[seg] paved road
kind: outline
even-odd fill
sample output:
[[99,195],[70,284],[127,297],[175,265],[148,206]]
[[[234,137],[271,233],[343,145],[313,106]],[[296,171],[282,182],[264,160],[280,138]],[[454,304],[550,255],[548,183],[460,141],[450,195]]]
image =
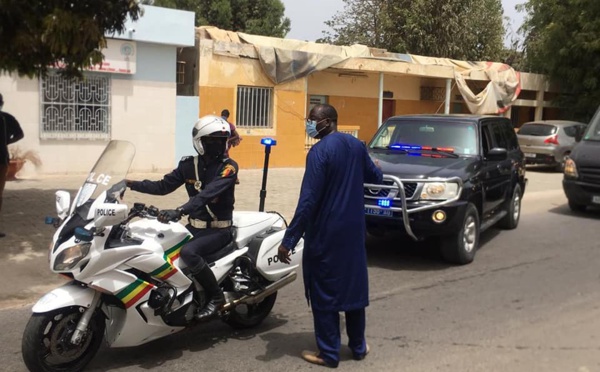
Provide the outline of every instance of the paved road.
[[[368,240],[371,297],[367,333],[373,352],[362,362],[351,361],[349,354],[344,354],[340,368],[349,371],[600,371],[600,244],[597,231],[600,211],[577,215],[569,212],[560,184],[561,175],[547,172],[529,171],[530,183],[524,199],[523,214],[519,228],[513,231],[491,230],[483,235],[481,248],[474,263],[468,266],[456,267],[442,263],[434,247],[417,245],[394,236]],[[303,362],[298,356],[301,350],[314,348],[311,315],[303,299],[301,282],[297,281],[281,291],[272,315],[257,329],[240,332],[232,331],[227,325],[217,322],[136,348],[102,350],[89,367],[90,371],[196,370],[233,371],[270,371],[320,370]],[[23,227],[21,239],[29,245],[4,246],[3,272],[8,279],[1,289],[5,309],[0,312],[3,331],[0,335],[0,363],[6,371],[24,371],[20,356],[21,333],[29,315],[30,301],[43,286],[29,280],[28,292],[17,296],[15,288],[25,287],[19,282],[29,276],[48,284],[54,281],[46,266],[44,248],[35,245],[47,232],[28,216],[34,214],[38,217],[50,212],[53,206],[31,196],[35,184],[41,197],[51,197],[52,187],[42,189],[41,184],[64,183],[64,179],[9,183],[9,206],[17,200],[30,208],[27,214],[16,214]],[[292,215],[302,170],[285,169],[271,171],[268,208],[280,210],[288,217]],[[238,208],[256,208],[260,172],[248,171],[241,176],[242,183],[238,193]],[[15,281],[16,270],[24,273]]]

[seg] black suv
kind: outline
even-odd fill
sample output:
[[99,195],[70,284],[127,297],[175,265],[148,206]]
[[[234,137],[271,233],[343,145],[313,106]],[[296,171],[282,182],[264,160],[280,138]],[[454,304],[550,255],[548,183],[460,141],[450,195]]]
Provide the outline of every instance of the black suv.
[[444,258],[452,263],[463,264],[472,262],[478,247],[480,232],[499,222],[505,229],[514,229],[518,225],[522,198],[526,184],[524,155],[519,147],[513,127],[508,119],[495,116],[449,115],[413,115],[391,117],[382,125],[368,145],[371,157],[378,160],[384,173],[384,180],[382,185],[365,184],[365,210],[368,233],[379,236],[389,230],[402,230],[417,241],[434,236],[441,236],[441,251]]
[[576,145],[565,163],[563,186],[571,210],[579,212],[584,211],[589,206],[600,207],[600,106],[591,121],[581,141]]

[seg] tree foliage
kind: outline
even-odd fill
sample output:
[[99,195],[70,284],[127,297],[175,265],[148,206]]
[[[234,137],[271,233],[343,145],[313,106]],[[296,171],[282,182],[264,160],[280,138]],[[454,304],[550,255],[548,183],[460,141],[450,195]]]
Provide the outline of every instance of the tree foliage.
[[105,33],[123,32],[127,16],[136,21],[141,14],[141,9],[135,0],[0,0],[0,72],[14,72],[31,77],[45,75],[51,66],[63,66],[63,73],[69,76],[81,76],[81,70],[102,62],[103,58],[101,49],[106,46]]
[[504,29],[502,16],[503,12],[500,0],[344,0],[345,5],[344,10],[325,23],[330,28],[319,41],[343,45],[358,43],[391,51],[465,60],[497,60],[502,56]]
[[283,38],[290,31],[290,19],[284,16],[285,8],[281,0],[154,0],[154,5],[191,11],[196,12],[196,25],[212,25],[226,30],[239,31],[253,34]]
[[600,0],[530,0],[520,8],[528,12],[521,31],[524,35],[525,68],[533,72],[547,74],[555,81],[561,83],[561,91],[567,94],[561,95],[559,103],[567,109],[565,112],[574,118],[582,120],[589,119],[600,103]]

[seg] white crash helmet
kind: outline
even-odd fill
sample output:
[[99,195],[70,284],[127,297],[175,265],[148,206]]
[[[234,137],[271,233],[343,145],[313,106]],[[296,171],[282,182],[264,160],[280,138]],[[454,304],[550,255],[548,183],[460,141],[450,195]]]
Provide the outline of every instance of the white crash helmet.
[[213,115],[207,115],[199,119],[198,119],[193,128],[192,134],[193,138],[193,145],[198,154],[204,155],[205,151],[201,139],[203,137],[216,137],[229,138],[231,134],[231,131],[229,123],[221,117]]

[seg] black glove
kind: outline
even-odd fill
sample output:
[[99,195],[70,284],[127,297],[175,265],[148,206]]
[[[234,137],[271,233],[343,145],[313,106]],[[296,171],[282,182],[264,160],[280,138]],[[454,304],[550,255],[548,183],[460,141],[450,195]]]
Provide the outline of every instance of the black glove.
[[164,223],[168,223],[172,221],[175,222],[179,221],[181,218],[183,213],[181,209],[177,209],[173,210],[161,210],[158,215],[158,221]]
[[123,180],[119,182],[110,187],[107,191],[107,199],[111,201],[117,201],[119,197],[122,200],[127,187],[126,180]]

